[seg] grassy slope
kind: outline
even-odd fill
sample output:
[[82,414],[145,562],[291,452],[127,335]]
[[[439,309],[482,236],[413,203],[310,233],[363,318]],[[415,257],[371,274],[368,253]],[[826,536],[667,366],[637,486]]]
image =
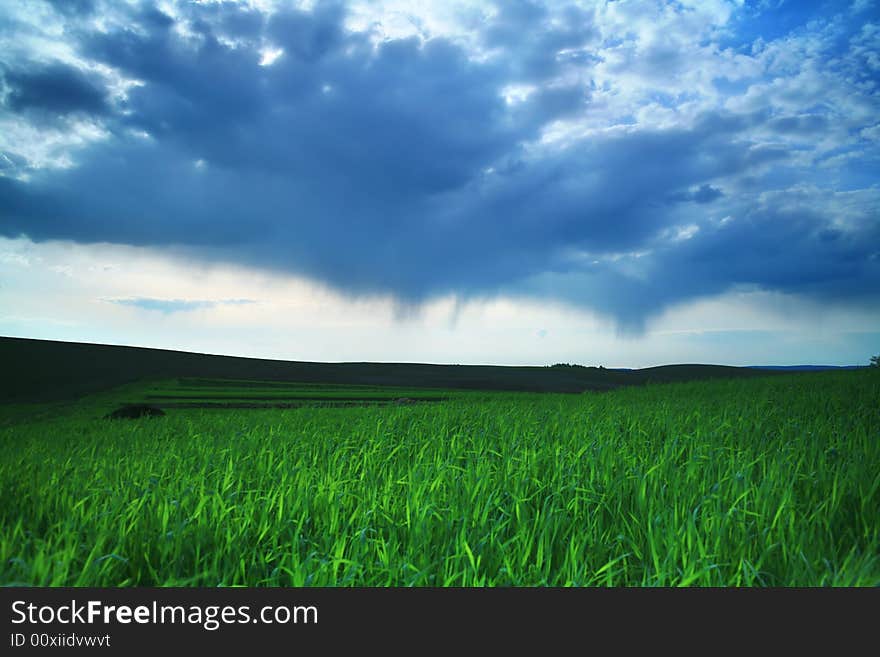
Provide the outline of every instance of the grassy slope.
[[67,399],[137,381],[187,377],[200,377],[389,386],[548,392],[581,392],[585,390],[603,390],[648,382],[672,382],[698,379],[767,376],[767,372],[745,368],[704,365],[676,365],[629,371],[617,371],[588,367],[552,368],[379,363],[320,363],[256,359],[141,348],[0,337],[0,360],[6,373],[0,380],[0,403]]

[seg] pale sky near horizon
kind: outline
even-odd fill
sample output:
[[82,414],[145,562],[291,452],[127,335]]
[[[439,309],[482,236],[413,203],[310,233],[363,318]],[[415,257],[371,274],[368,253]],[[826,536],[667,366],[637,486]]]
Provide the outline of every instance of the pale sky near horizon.
[[142,346],[294,360],[523,364],[575,363],[629,368],[690,361],[736,365],[864,364],[880,350],[880,8],[870,0],[840,2],[770,0],[418,2],[231,2],[47,1],[0,6],[0,335]]

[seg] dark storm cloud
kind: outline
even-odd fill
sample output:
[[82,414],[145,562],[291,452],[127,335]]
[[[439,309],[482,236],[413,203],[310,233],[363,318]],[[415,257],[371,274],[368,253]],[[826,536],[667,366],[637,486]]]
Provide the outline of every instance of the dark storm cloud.
[[[416,303],[435,294],[453,292],[463,296],[509,291],[560,298],[610,314],[629,330],[640,330],[646,318],[672,304],[744,284],[826,298],[869,298],[878,287],[877,211],[858,210],[855,223],[839,225],[834,204],[793,203],[784,193],[761,201],[761,172],[787,171],[799,153],[784,142],[759,143],[754,131],[803,135],[823,129],[822,119],[810,115],[774,117],[766,113],[703,112],[687,127],[599,133],[553,145],[539,141],[545,126],[592,111],[591,85],[555,79],[571,61],[559,52],[578,53],[596,38],[591,15],[571,9],[567,21],[550,21],[543,5],[523,2],[499,4],[499,17],[485,29],[484,42],[504,55],[478,61],[449,39],[395,39],[374,46],[366,34],[345,30],[343,5],[319,3],[313,12],[290,10],[267,16],[233,3],[181,6],[187,30],[174,30],[174,19],[153,8],[136,9],[117,27],[98,34],[78,22],[68,26],[82,55],[141,83],[128,89],[126,101],[110,108],[100,90],[72,74],[58,95],[15,72],[5,102],[10,111],[50,104],[99,117],[112,136],[77,153],[75,168],[32,170],[27,180],[0,176],[0,235],[193,248],[198,255],[308,275],[350,293],[391,292],[403,303]],[[523,82],[538,88],[519,103],[505,101],[503,89]],[[260,66],[262,46],[285,51],[271,66]],[[676,231],[687,224],[701,227],[684,239]]]
[[877,306],[877,292],[880,288],[880,226],[876,194],[865,201],[852,226],[846,231],[830,228],[832,212],[815,210],[821,199],[815,198],[793,205],[778,197],[744,210],[739,217],[719,226],[706,228],[674,249],[667,249],[660,253],[653,265],[656,281],[669,291],[659,297],[671,302],[719,293],[729,289],[732,282],[753,288],[786,292],[830,304],[851,301]]
[[299,62],[310,63],[321,59],[339,48],[346,40],[346,33],[342,24],[345,14],[344,5],[336,3],[318,4],[312,12],[292,10],[282,11],[273,15],[268,25],[267,34],[275,43],[283,47]]
[[[830,229],[827,215],[811,210],[810,206],[781,207],[775,202],[771,202],[713,230],[708,230],[680,248],[664,255],[663,270],[679,269],[681,278],[698,273],[704,286],[718,290],[732,280],[742,283],[811,296],[831,301],[841,295],[841,288],[845,288],[848,295],[859,297],[874,295],[880,286],[880,225],[877,221],[877,211],[867,208],[859,218],[858,225],[845,232]],[[740,255],[730,258],[731,251]]]
[[583,48],[595,41],[599,34],[594,26],[592,12],[572,5],[564,6],[558,15],[553,15],[544,4],[527,0],[505,0],[496,4],[497,16],[485,31],[484,38],[486,46],[503,50],[507,74],[512,81],[523,82],[539,82],[559,72],[568,64],[582,64],[592,59]]
[[[259,159],[271,145],[241,145],[228,160],[197,165],[190,133],[178,143],[132,137],[95,148],[79,167],[26,184],[8,181],[0,187],[0,200],[8,209],[18,208],[18,230],[38,238],[49,238],[75,227],[77,238],[143,244],[186,244],[229,249],[231,257],[315,275],[336,285],[359,291],[393,290],[411,301],[445,291],[480,292],[550,269],[569,266],[559,255],[572,247],[597,253],[636,249],[675,219],[666,202],[667,189],[687,189],[703,179],[739,171],[754,157],[749,147],[732,139],[745,123],[707,115],[693,130],[627,134],[535,156],[503,150],[504,139],[492,136],[493,124],[482,125],[483,139],[470,139],[438,121],[433,134],[402,107],[397,125],[384,127],[378,119],[392,109],[374,115],[351,112],[349,121],[334,122],[336,134],[325,130],[315,142],[308,133],[322,129],[305,118],[304,126],[289,126],[284,145],[305,148],[306,159],[296,148],[269,161]],[[444,118],[465,110],[464,103],[444,103]],[[498,161],[494,171],[480,173],[480,167]],[[375,121],[373,134],[367,133],[364,121]]]
[[106,91],[101,81],[70,66],[59,64],[54,64],[31,69],[0,71],[7,90],[6,106],[14,112],[27,112],[32,111],[57,115],[65,115],[74,113],[105,114],[109,109]]
[[670,305],[719,294],[736,287],[794,294],[826,304],[855,303],[877,307],[880,282],[880,191],[866,192],[855,208],[851,208],[847,230],[833,228],[834,204],[816,189],[794,199],[778,193],[734,212],[737,216],[715,224],[706,224],[694,235],[674,243],[658,242],[649,255],[627,257],[627,274],[605,261],[566,272],[545,272],[523,285],[523,292],[544,295],[554,293],[577,304],[586,296],[590,297],[592,306],[615,318],[623,331],[637,334],[644,330],[646,319],[661,312]]
[[69,16],[73,17],[80,16],[86,16],[94,12],[96,8],[95,0],[45,0],[57,12],[65,16]]

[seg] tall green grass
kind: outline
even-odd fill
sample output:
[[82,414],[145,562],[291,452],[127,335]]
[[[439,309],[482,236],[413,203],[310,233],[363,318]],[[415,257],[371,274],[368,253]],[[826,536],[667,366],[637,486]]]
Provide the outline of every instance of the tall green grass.
[[158,419],[106,421],[90,406],[58,418],[21,422],[0,429],[0,583],[48,586],[227,586],[352,586],[661,585],[762,586],[879,585],[880,574],[880,377],[869,371],[649,386],[583,395],[500,394],[458,397],[435,406],[226,411],[180,410]]

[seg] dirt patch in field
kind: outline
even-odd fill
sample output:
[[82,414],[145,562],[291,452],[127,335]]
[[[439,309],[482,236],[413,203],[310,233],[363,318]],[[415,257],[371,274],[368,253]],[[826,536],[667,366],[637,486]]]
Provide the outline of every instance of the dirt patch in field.
[[105,419],[135,419],[143,417],[156,417],[165,415],[164,411],[160,408],[152,405],[139,403],[141,404],[126,404],[106,415]]

